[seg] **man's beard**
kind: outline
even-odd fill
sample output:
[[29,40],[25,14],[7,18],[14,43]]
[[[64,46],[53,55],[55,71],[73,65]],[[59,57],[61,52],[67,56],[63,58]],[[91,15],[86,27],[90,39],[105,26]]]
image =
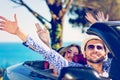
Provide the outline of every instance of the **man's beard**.
[[100,63],[104,61],[104,57],[101,57],[101,58],[95,61],[91,59],[87,59],[88,62],[93,63]]

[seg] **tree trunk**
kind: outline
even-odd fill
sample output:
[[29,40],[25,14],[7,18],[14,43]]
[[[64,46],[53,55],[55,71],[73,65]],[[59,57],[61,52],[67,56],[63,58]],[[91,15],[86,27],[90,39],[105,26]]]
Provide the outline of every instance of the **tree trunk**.
[[63,29],[62,22],[57,23],[59,22],[54,22],[56,23],[51,23],[52,27],[52,30],[50,31],[51,43],[51,47],[56,50],[60,48],[61,46],[62,48],[63,38],[62,40],[63,33]]

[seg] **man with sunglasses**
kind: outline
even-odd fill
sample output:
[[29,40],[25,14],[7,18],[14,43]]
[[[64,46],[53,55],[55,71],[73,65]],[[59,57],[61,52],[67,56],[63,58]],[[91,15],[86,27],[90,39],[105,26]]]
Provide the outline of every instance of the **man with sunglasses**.
[[110,67],[111,66],[109,66],[111,62],[110,62],[107,64],[105,64],[105,60],[107,59],[108,52],[104,43],[102,40],[95,36],[93,37],[92,37],[86,40],[86,41],[84,45],[82,45],[83,47],[83,51],[84,55],[87,60],[87,65],[88,65],[94,68],[101,76],[107,77],[110,75],[108,75]]

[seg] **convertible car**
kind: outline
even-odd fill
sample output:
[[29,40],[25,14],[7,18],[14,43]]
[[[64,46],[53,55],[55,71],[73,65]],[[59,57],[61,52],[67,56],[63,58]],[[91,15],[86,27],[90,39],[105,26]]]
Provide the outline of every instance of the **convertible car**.
[[98,22],[92,25],[91,26],[87,31],[87,34],[91,35],[95,35],[101,38],[105,43],[109,50],[110,56],[112,59],[110,71],[110,78],[108,79],[109,78],[100,77],[94,69],[87,67],[66,67],[62,69],[60,75],[58,76],[54,76],[51,69],[48,68],[49,63],[45,61],[26,61],[26,62],[14,65],[7,68],[4,74],[4,80],[120,80],[120,48],[120,21],[111,21],[107,22]]

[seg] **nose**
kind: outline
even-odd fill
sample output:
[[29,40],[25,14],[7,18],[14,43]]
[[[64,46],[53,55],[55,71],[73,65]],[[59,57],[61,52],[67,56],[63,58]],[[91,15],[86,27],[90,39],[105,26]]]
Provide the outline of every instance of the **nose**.
[[72,60],[74,56],[74,53],[70,53],[72,54],[68,54],[68,57]]
[[69,54],[70,57],[73,57],[74,55],[74,53]]
[[94,49],[93,49],[95,53],[99,51],[96,46]]

